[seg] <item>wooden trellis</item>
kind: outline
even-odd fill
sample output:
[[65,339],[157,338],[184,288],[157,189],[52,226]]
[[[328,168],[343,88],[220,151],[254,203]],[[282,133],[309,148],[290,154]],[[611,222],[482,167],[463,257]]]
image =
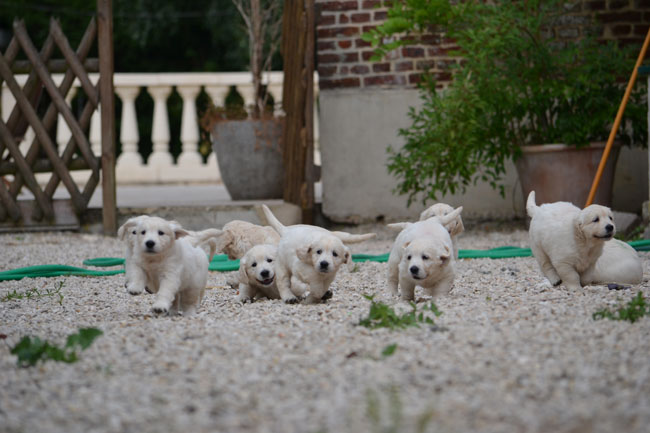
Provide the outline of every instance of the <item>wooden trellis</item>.
[[[102,175],[102,185],[104,232],[112,235],[116,229],[115,187],[114,166],[115,159],[112,33],[112,13],[110,0],[97,0],[97,19],[92,18],[76,51],[72,49],[57,20],[51,19],[49,33],[40,51],[36,49],[22,21],[14,21],[14,35],[4,54],[0,52],[0,85],[3,80],[17,102],[6,121],[0,120],[0,175],[4,178],[0,185],[0,231],[35,228],[77,228]],[[101,104],[102,156],[94,155],[86,134],[93,114]],[[65,98],[77,79],[86,97],[85,105],[76,118]],[[71,132],[71,138],[60,155],[52,136],[59,114]],[[69,171],[88,168],[92,174],[81,191]],[[22,153],[19,145],[29,125],[34,132],[34,138]],[[70,195],[70,200],[56,200],[52,197],[61,182]],[[52,173],[46,185],[39,185],[34,173]],[[18,196],[24,186],[31,191],[34,200],[19,200]],[[87,58],[96,38],[98,42],[99,60]],[[18,73],[29,73],[22,89],[14,76]],[[87,73],[99,71],[99,81],[94,86]],[[53,72],[63,73],[63,78],[58,87],[51,76]],[[45,108],[39,106],[46,93],[50,97],[49,105]],[[56,47],[62,53],[63,59],[51,59]],[[22,49],[28,61],[15,60]]]

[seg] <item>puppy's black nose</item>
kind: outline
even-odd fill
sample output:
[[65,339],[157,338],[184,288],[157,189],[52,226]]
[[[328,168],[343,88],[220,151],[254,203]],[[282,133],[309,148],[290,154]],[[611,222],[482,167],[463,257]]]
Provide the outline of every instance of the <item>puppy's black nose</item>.
[[327,269],[329,265],[330,264],[326,261],[321,261],[320,264],[320,268],[323,269]]
[[147,240],[145,244],[147,248],[151,249],[152,248],[155,246],[155,242],[152,240]]
[[607,232],[612,232],[614,228],[614,226],[610,224],[607,224],[605,228]]
[[268,277],[270,273],[269,270],[264,270],[260,272],[260,274],[263,278],[267,278]]
[[416,266],[411,266],[409,269],[409,271],[413,274],[418,274],[419,270],[420,269]]

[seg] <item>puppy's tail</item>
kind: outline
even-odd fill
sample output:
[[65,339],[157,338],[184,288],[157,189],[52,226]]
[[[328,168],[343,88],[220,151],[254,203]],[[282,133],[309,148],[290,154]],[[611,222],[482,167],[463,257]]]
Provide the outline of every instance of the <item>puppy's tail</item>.
[[276,232],[282,236],[286,228],[273,214],[266,204],[262,204],[262,208],[267,221],[267,224],[271,226]]
[[539,208],[536,204],[535,197],[535,191],[531,191],[528,196],[526,206],[527,214],[532,218],[537,211],[538,207]]
[[376,237],[376,233],[369,233],[356,235],[341,231],[332,231],[331,233],[335,236],[339,238],[344,244],[359,243]]
[[204,244],[208,245],[210,250],[209,255],[209,261],[211,262],[216,252],[217,246],[217,241],[219,237],[223,234],[223,231],[218,229],[207,229],[197,232],[191,232],[188,240],[189,240],[192,245],[196,247]]
[[412,223],[408,222],[399,222],[397,223],[392,223],[387,225],[388,228],[395,231],[401,231],[412,225]]
[[433,218],[437,218],[437,219],[441,225],[446,226],[452,221],[458,217],[459,217],[464,207],[460,206],[454,210],[446,215],[433,217]]

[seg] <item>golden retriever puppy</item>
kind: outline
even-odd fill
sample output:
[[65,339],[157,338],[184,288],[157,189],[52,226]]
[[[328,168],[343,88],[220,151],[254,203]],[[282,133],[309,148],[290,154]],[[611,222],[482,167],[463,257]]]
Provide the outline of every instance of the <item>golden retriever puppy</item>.
[[278,252],[276,266],[276,283],[281,299],[286,303],[295,303],[304,298],[306,303],[317,303],[331,296],[329,287],[341,265],[347,263],[351,260],[349,249],[345,246],[340,238],[326,229],[309,225],[299,225],[285,226],[275,217],[267,206],[263,205],[263,210],[268,222],[281,236],[278,246]]
[[[458,216],[447,223],[448,224],[443,225],[449,233],[452,241],[453,249],[455,258],[458,258],[457,236],[461,234],[464,230],[464,225],[460,213]],[[444,203],[436,203],[423,211],[420,215],[420,222],[433,217],[439,217],[447,215],[454,211],[453,207]],[[401,222],[399,223],[393,223],[388,225],[389,228],[401,231],[413,223],[405,222]]]
[[414,300],[415,287],[420,286],[431,296],[448,294],[452,289],[454,277],[454,262],[453,247],[450,235],[444,226],[459,215],[462,210],[462,206],[442,217],[433,217],[410,224],[398,235],[391,250],[388,261],[388,286],[393,294],[397,294],[401,291],[401,300],[410,301]]
[[266,226],[261,226],[244,221],[234,220],[225,224],[218,239],[217,246],[217,250],[222,252],[228,255],[229,259],[234,260],[241,259],[247,251],[255,245],[266,244],[273,244],[277,245],[280,239],[280,235],[270,227]]
[[275,279],[275,264],[277,256],[277,245],[263,244],[252,247],[240,260],[239,275],[239,294],[236,301],[243,302],[251,302],[258,298],[265,297],[269,299],[280,299],[280,295],[278,291]]
[[568,202],[557,202],[537,206],[535,202],[535,194],[532,190],[528,197],[526,206],[527,212],[531,219],[529,230],[529,236],[532,252],[537,261],[544,276],[555,286],[562,284],[569,289],[581,289],[581,277],[587,270],[593,266],[601,255],[605,242],[613,238],[615,231],[615,226],[610,208],[598,205],[591,205],[582,210]]
[[207,280],[209,263],[208,258],[202,249],[193,245],[186,237],[189,233],[178,225],[157,217],[148,217],[140,220],[135,227],[136,235],[135,245],[132,256],[133,265],[131,269],[133,281],[145,281],[150,291],[157,294],[152,309],[156,313],[193,313],[198,307],[202,299]]
[[616,283],[619,284],[640,284],[643,280],[643,268],[641,259],[635,250],[628,244],[617,239],[612,239],[604,244],[602,253],[598,258],[594,266],[587,269],[581,276],[581,285]]

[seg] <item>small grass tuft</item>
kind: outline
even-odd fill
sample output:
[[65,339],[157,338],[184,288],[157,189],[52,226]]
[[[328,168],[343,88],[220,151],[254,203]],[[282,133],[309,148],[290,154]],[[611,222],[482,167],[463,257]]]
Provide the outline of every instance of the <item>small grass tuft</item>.
[[428,315],[423,314],[426,312],[430,312],[437,317],[442,314],[433,302],[426,304],[418,310],[417,305],[411,301],[412,311],[400,315],[395,312],[393,308],[383,303],[374,300],[374,295],[362,295],[371,302],[369,313],[367,317],[360,320],[359,325],[372,329],[382,328],[397,329],[402,329],[413,326],[417,327],[421,324],[435,325],[434,320]]
[[624,306],[620,306],[614,311],[606,309],[598,311],[593,314],[593,319],[597,320],[606,318],[612,320],[624,320],[633,323],[642,318],[643,316],[650,315],[650,309],[643,296],[642,292],[640,290],[635,297]]
[[44,361],[51,360],[60,362],[71,363],[78,361],[78,354],[79,350],[84,350],[88,348],[98,336],[104,334],[101,330],[94,328],[81,328],[77,333],[68,336],[65,346],[61,347],[51,343],[38,337],[24,336],[11,350],[11,354],[17,355],[17,365],[21,367],[35,366],[39,360]]
[[14,300],[30,299],[35,298],[54,297],[61,306],[63,302],[64,296],[61,292],[65,282],[60,281],[55,288],[51,289],[48,288],[44,291],[40,291],[35,287],[27,290],[23,292],[19,292],[15,289],[1,298],[0,299],[1,302],[6,302]]
[[390,356],[393,355],[396,350],[398,346],[396,343],[395,343],[388,345],[382,350],[381,355],[385,358]]

